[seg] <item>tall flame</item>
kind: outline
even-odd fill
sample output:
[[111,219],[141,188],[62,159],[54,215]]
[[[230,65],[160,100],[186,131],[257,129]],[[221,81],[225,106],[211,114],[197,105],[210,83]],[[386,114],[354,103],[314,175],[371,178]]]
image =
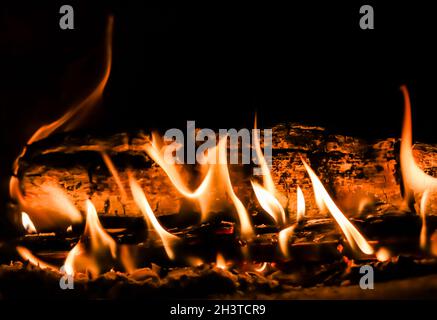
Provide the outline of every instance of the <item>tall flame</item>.
[[341,211],[336,205],[330,196],[317,176],[308,164],[301,158],[302,161],[309,175],[313,185],[314,194],[319,196],[323,203],[337,222],[345,236],[351,247],[355,249],[358,247],[363,253],[368,255],[373,254],[374,250],[363,236],[359,232],[355,227],[344,215]]
[[22,222],[23,226],[27,233],[37,233],[36,227],[35,226],[30,218],[27,213],[23,212],[22,213]]
[[[78,104],[70,108],[65,114],[55,121],[39,128],[30,138],[27,142],[27,146],[23,148],[21,152],[14,162],[13,167],[13,175],[10,180],[9,186],[11,198],[17,201],[21,208],[29,213],[33,217],[36,215],[40,216],[42,215],[39,210],[33,208],[33,201],[28,201],[27,197],[21,191],[19,179],[17,178],[19,171],[19,161],[27,151],[27,147],[33,143],[46,138],[62,127],[65,130],[71,130],[77,123],[77,118],[83,115],[84,112],[96,104],[96,103],[101,97],[110,75],[112,60],[112,44],[113,22],[113,17],[111,16],[108,20],[106,33],[105,60],[104,72],[102,77],[96,86],[87,97]],[[74,222],[81,216],[70,210]],[[68,202],[64,196],[61,201],[65,203]],[[56,199],[56,194],[51,197]],[[57,192],[58,196],[61,193]],[[60,201],[52,200],[56,202]]]
[[412,147],[412,129],[411,106],[409,94],[406,86],[400,86],[404,97],[404,113],[403,126],[401,138],[400,157],[400,163],[404,189],[404,198],[411,210],[414,207],[410,204],[414,203],[414,197],[415,193],[423,194],[427,190],[437,190],[437,179],[428,175],[419,168],[414,158]]
[[95,208],[93,204],[89,199],[86,202],[87,215],[84,233],[79,241],[73,249],[69,253],[65,261],[64,266],[65,272],[70,275],[75,275],[73,273],[89,271],[93,276],[97,276],[103,268],[107,267],[108,260],[116,259],[117,249],[115,241],[112,238],[104,229],[100,222]]
[[161,239],[165,250],[169,258],[173,260],[175,258],[175,254],[172,248],[175,242],[179,240],[178,236],[173,235],[164,229],[159,222],[156,217],[152,210],[142,189],[136,180],[135,180],[132,175],[129,178],[130,187],[135,202],[139,208],[143,215],[147,223],[150,230],[153,229],[155,230]]
[[286,215],[283,206],[280,201],[284,198],[277,190],[272,177],[267,161],[264,156],[262,152],[259,137],[257,133],[257,116],[255,115],[253,141],[254,147],[263,178],[263,186],[251,179],[251,183],[256,196],[262,208],[274,219],[276,223],[285,224],[286,222]]

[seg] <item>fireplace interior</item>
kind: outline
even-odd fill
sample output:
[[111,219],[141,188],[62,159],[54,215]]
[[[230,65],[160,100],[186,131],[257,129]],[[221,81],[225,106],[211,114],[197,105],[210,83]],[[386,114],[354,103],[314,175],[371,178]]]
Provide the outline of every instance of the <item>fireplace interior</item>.
[[[435,77],[435,58],[415,34],[430,32],[430,19],[420,19],[424,13],[412,7],[378,8],[382,17],[380,28],[369,33],[360,30],[355,20],[359,7],[335,5],[336,19],[324,15],[327,4],[315,11],[308,5],[296,5],[291,13],[251,8],[202,12],[172,8],[152,8],[133,2],[88,3],[80,0],[74,3],[77,29],[65,31],[57,28],[59,4],[55,1],[44,4],[31,4],[22,10],[10,3],[1,18],[5,26],[0,41],[4,85],[0,90],[2,128],[0,234],[0,298],[143,299],[411,299],[436,297],[437,285],[437,148],[434,129]],[[187,162],[189,149],[199,150],[200,140],[189,146],[189,121],[195,121],[194,135],[207,128],[215,142],[202,155],[204,163],[168,163],[164,133],[175,127],[185,135],[183,160]],[[232,146],[232,139],[219,134],[222,128],[249,131],[249,147],[242,137]],[[363,282],[363,270],[370,270],[376,282]],[[404,24],[407,14],[422,22],[413,26]],[[250,163],[243,163],[244,150],[249,150]],[[237,163],[231,161],[235,146]]]

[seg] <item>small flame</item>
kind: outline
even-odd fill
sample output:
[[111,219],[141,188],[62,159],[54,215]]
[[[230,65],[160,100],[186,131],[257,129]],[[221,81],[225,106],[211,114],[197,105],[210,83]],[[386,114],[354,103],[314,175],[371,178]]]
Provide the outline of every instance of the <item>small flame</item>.
[[426,215],[426,208],[429,195],[429,190],[425,190],[425,191],[422,196],[420,204],[420,213],[422,221],[422,225],[420,237],[420,246],[422,250],[427,250],[428,244],[427,232]]
[[402,175],[404,191],[404,198],[411,209],[413,208],[412,203],[414,203],[414,193],[423,193],[427,190],[433,190],[437,189],[437,179],[428,175],[419,168],[414,158],[412,146],[412,129],[411,106],[408,90],[405,85],[400,87],[404,97],[404,116],[402,133],[401,137],[400,158],[400,163]]
[[305,217],[305,209],[306,211],[305,204],[305,199],[302,191],[300,187],[298,185],[297,190],[297,222],[302,222]]
[[154,229],[158,234],[162,241],[165,250],[169,258],[172,260],[176,257],[172,248],[174,243],[180,239],[177,236],[173,235],[165,230],[160,224],[152,210],[142,189],[136,180],[130,175],[129,179],[131,191],[135,202],[139,208],[143,215],[148,225],[149,229]]
[[323,200],[323,204],[329,211],[337,222],[352,248],[358,247],[363,253],[368,255],[373,254],[374,250],[363,236],[359,232],[354,226],[344,215],[331,198],[321,182],[317,176],[308,164],[301,158],[302,161],[309,175],[313,185],[314,193],[319,199]]
[[18,253],[22,258],[22,259],[30,262],[30,263],[43,269],[46,269],[57,270],[58,268],[54,266],[44,262],[32,254],[31,251],[24,247],[18,246],[16,249]]
[[23,226],[27,233],[31,234],[32,233],[37,233],[36,227],[35,226],[30,218],[27,213],[23,212],[22,213],[22,222]]
[[124,187],[122,183],[118,172],[116,168],[108,154],[102,150],[101,154],[104,161],[108,169],[112,175],[113,176],[121,195],[123,201],[125,201],[128,199],[127,194]]
[[289,257],[289,247],[288,243],[290,238],[293,234],[296,226],[292,225],[280,231],[278,236],[278,240],[281,253],[286,257]]
[[83,236],[76,245],[69,253],[64,264],[64,270],[69,275],[74,275],[75,272],[82,272],[89,271],[94,276],[99,275],[102,269],[102,265],[107,262],[108,259],[116,259],[117,250],[116,243],[108,233],[104,229],[99,220],[96,209],[91,201],[87,199],[86,203],[87,215],[85,228]]
[[274,220],[277,224],[279,221],[284,224],[286,217],[285,212],[283,208],[277,199],[268,191],[256,182],[252,180],[251,183],[256,196],[261,206]]
[[225,270],[227,269],[227,264],[225,259],[222,254],[218,253],[217,252],[216,261],[216,267],[220,269]]

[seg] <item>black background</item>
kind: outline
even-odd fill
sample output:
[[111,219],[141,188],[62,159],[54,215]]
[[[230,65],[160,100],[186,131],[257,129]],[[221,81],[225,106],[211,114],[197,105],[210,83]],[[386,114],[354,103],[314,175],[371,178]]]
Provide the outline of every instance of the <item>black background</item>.
[[[0,4],[0,179],[5,186],[12,162],[26,141],[38,127],[57,118],[89,91],[97,81],[102,68],[105,24],[108,14],[114,14],[114,52],[112,73],[102,102],[83,125],[81,130],[110,131],[176,127],[184,129],[187,120],[196,120],[197,126],[215,128],[252,127],[254,111],[258,110],[260,127],[267,127],[287,120],[324,126],[335,132],[372,139],[399,136],[403,109],[400,85],[406,84],[410,90],[413,106],[415,140],[435,143],[437,67],[435,19],[431,4],[373,2],[337,3],[315,2],[293,3],[285,7],[250,6],[228,7],[187,7],[157,8],[132,0],[100,2],[94,1],[69,1],[75,10],[75,30],[60,30],[59,23],[61,1],[27,2]],[[375,11],[375,30],[360,30],[359,25],[359,7],[364,4],[372,4]]]

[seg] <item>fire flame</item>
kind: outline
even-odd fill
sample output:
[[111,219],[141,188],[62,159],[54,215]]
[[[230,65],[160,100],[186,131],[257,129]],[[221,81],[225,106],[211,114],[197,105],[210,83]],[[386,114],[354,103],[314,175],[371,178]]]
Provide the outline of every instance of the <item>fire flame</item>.
[[280,250],[285,257],[289,257],[289,248],[288,243],[290,238],[293,234],[295,229],[295,224],[284,229],[279,232],[278,239]]
[[327,208],[339,225],[347,240],[353,249],[359,248],[363,253],[369,255],[373,254],[374,250],[367,241],[344,215],[331,198],[321,182],[317,176],[308,164],[301,158],[302,161],[309,175],[313,185],[314,193],[319,199],[323,201],[323,205]]
[[27,233],[37,233],[36,227],[35,226],[30,218],[27,213],[23,212],[22,213],[22,222],[23,226]]
[[87,215],[85,229],[82,237],[73,249],[69,253],[64,264],[64,269],[67,274],[73,275],[77,272],[84,272],[89,271],[94,277],[100,274],[103,267],[102,265],[108,261],[116,258],[117,252],[116,243],[109,234],[105,231],[100,222],[95,208],[93,204],[90,200],[86,200]]
[[[102,77],[96,86],[87,97],[78,104],[72,107],[61,117],[55,121],[39,128],[30,138],[27,142],[27,146],[42,139],[46,138],[59,129],[72,130],[77,123],[77,119],[83,115],[83,113],[95,105],[102,95],[110,74],[112,62],[112,44],[113,22],[112,15],[108,20],[106,33],[105,60],[104,72]],[[69,200],[61,194],[61,189],[57,190],[51,189],[55,194],[50,194],[49,199],[42,199],[36,209],[34,207],[35,199],[30,200],[27,195],[25,196],[21,191],[19,179],[17,178],[19,171],[19,161],[27,151],[27,147],[24,147],[19,155],[14,162],[13,167],[13,175],[10,180],[9,186],[11,198],[18,202],[23,211],[28,212],[34,219],[39,218],[38,224],[44,226],[48,220],[46,217],[53,216],[51,213],[63,215],[68,214],[73,222],[81,221],[81,217],[77,210],[72,210]],[[65,214],[63,207],[58,208],[57,204],[61,202],[68,207]],[[47,205],[43,205],[46,201],[51,201]],[[50,209],[50,214],[46,209]]]
[[175,254],[172,248],[175,242],[179,240],[178,236],[173,235],[165,230],[160,224],[152,210],[142,189],[136,180],[130,175],[129,179],[131,191],[135,202],[139,208],[143,215],[145,219],[150,230],[154,229],[162,240],[163,245],[168,257],[172,260],[175,258]]
[[43,269],[46,269],[57,270],[58,268],[54,266],[44,262],[32,254],[28,249],[24,247],[18,246],[16,249],[18,253],[25,261],[29,261],[30,263]]
[[208,169],[205,177],[197,189],[193,192],[188,189],[176,167],[175,163],[170,163],[165,156],[165,149],[161,145],[159,137],[155,134],[152,138],[152,143],[146,145],[145,150],[150,157],[162,168],[178,191],[187,198],[197,200],[200,206],[203,221],[207,220],[209,214],[227,209],[228,205],[228,199],[230,199],[236,210],[241,228],[241,233],[243,237],[251,237],[253,234],[253,229],[247,212],[244,206],[235,193],[232,186],[227,163],[227,136],[221,137],[218,143],[218,145],[205,151],[203,162],[208,163]]
[[222,254],[218,253],[217,252],[216,261],[216,267],[220,269],[225,270],[227,269],[227,264],[225,259]]
[[415,193],[423,194],[427,190],[436,190],[437,186],[437,179],[428,175],[419,168],[414,158],[412,147],[412,129],[411,106],[409,94],[405,85],[400,87],[404,97],[404,113],[403,126],[401,138],[400,157],[400,163],[404,189],[404,198],[411,210],[415,208],[410,204],[414,203],[414,197]]
[[297,222],[302,222],[305,217],[305,209],[306,211],[305,204],[305,199],[302,191],[300,187],[298,185],[297,190]]
[[267,162],[262,152],[258,134],[256,134],[257,130],[257,116],[255,115],[253,141],[254,147],[263,178],[263,186],[251,179],[251,183],[256,196],[261,206],[275,221],[277,223],[286,224],[286,215],[284,210],[283,205],[280,201],[284,198],[277,190],[275,185]]
[[429,190],[425,190],[425,191],[422,196],[420,204],[420,213],[422,221],[422,226],[420,236],[420,245],[421,249],[426,250],[428,246],[427,230],[426,217],[426,208],[429,195]]

